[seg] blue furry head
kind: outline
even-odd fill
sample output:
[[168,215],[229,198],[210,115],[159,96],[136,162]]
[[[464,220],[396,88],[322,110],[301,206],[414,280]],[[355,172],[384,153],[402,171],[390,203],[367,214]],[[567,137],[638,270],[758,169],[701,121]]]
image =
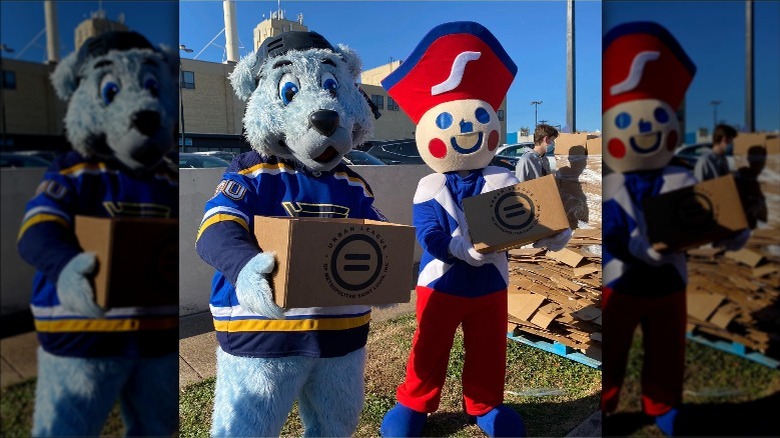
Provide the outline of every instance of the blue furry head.
[[[333,169],[353,146],[360,144],[373,133],[373,116],[370,106],[356,83],[362,65],[358,56],[346,46],[339,45],[334,48],[320,36],[312,32],[287,32],[280,36],[266,40],[257,53],[248,55],[239,62],[229,77],[237,97],[248,102],[243,122],[247,138],[252,147],[262,155],[293,159],[313,170],[327,171]],[[285,39],[297,40],[299,44],[292,44],[290,49],[280,50],[268,49],[269,45]],[[316,43],[299,43],[302,38]]]
[[84,156],[119,162],[136,172],[153,168],[162,162],[164,155],[174,148],[177,111],[178,83],[177,79],[178,55],[170,50],[154,48],[143,36],[134,32],[108,32],[96,37],[88,39],[77,52],[71,53],[58,65],[51,77],[54,88],[60,98],[69,102],[65,118],[67,137],[73,148]]

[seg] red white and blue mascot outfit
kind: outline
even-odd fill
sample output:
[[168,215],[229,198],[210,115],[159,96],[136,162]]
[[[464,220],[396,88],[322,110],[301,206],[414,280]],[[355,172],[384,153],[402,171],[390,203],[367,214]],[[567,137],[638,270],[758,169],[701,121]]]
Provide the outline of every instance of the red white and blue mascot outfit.
[[[506,253],[480,254],[473,248],[462,208],[464,198],[519,183],[514,175],[506,169],[488,166],[499,143],[500,125],[496,112],[516,74],[517,67],[497,40],[485,27],[473,22],[455,22],[440,25],[430,31],[401,66],[381,82],[389,94],[417,125],[416,142],[422,159],[436,172],[420,180],[414,199],[413,220],[423,252],[417,288],[417,329],[414,337],[405,380],[397,389],[397,405],[385,415],[380,431],[383,436],[421,436],[428,413],[438,409],[450,351],[456,329],[462,323],[466,355],[463,372],[463,396],[466,411],[489,436],[524,436],[525,427],[519,414],[502,403],[505,377],[508,264]],[[562,247],[571,235],[569,231],[535,243],[545,246]]]
[[[614,173],[605,176],[603,182],[604,284],[602,302],[605,339],[602,400],[602,408],[607,414],[615,410],[626,367],[627,357],[635,328],[641,324],[644,338],[644,362],[642,372],[642,400],[645,413],[656,418],[656,424],[666,435],[673,435],[681,420],[679,408],[682,400],[687,312],[685,291],[687,282],[686,257],[683,252],[660,254],[648,242],[643,199],[695,184],[696,180],[689,170],[669,164],[678,145],[681,134],[676,114],[697,69],[674,37],[663,26],[650,22],[631,22],[614,27],[604,36],[603,71],[603,124],[607,145],[604,161]],[[747,236],[743,234],[714,244],[732,249],[744,245]]]

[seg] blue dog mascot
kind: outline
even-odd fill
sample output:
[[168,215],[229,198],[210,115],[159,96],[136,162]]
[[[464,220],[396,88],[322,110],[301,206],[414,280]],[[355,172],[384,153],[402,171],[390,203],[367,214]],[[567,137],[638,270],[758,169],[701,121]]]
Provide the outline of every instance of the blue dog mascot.
[[29,203],[19,232],[18,249],[22,257],[36,268],[31,306],[40,343],[33,436],[98,436],[114,404],[119,398],[127,435],[171,435],[177,430],[178,374],[177,345],[178,322],[176,306],[101,308],[95,303],[90,278],[96,266],[95,254],[83,252],[75,238],[73,226],[75,215],[102,217],[135,216],[178,217],[178,176],[164,156],[174,147],[178,57],[151,45],[142,35],[132,32],[110,32],[87,40],[78,51],[71,54],[58,65],[51,78],[58,96],[69,103],[65,119],[68,139],[74,149],[52,164]]
[[373,195],[368,183],[342,163],[342,157],[373,132],[372,108],[355,82],[361,67],[357,55],[345,46],[334,47],[315,32],[289,32],[265,40],[257,52],[242,59],[229,77],[238,97],[248,102],[243,124],[253,151],[237,156],[226,171],[212,199],[207,202],[195,245],[200,256],[215,269],[210,304],[219,345],[217,352],[217,378],[212,431],[215,436],[278,436],[296,398],[307,436],[348,436],[354,433],[363,404],[365,352],[370,316],[369,306],[281,309],[275,304],[267,277],[275,267],[274,255],[259,248],[252,233],[255,215],[270,216],[386,219],[373,206]]

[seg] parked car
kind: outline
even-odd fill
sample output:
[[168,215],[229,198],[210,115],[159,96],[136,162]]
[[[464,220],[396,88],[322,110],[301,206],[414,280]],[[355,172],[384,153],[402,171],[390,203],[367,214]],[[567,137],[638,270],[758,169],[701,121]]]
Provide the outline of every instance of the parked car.
[[218,158],[228,162],[228,163],[232,162],[233,158],[238,155],[238,153],[225,151],[205,151],[201,152],[192,152],[197,155],[210,156]]
[[15,153],[2,152],[0,155],[0,167],[7,168],[19,168],[42,167],[47,168],[52,164],[49,162],[36,156],[26,155]]
[[384,162],[366,152],[361,151],[357,150],[352,150],[345,155],[342,159],[347,165],[385,165]]
[[[696,143],[698,144],[684,145],[680,146],[675,152],[672,160],[670,164],[676,164],[691,169],[693,169],[700,156],[707,150],[712,148],[712,143]],[[733,171],[735,169],[735,165],[733,156],[727,156],[726,158],[728,163],[729,169]]]
[[16,154],[36,157],[44,160],[52,164],[60,154],[56,152],[43,150],[29,150],[27,151],[19,151],[13,152]]
[[503,156],[499,155],[495,155],[492,159],[490,163],[491,166],[495,166],[504,167],[514,172],[516,168],[519,158],[517,157]]
[[519,157],[528,150],[534,148],[533,142],[523,142],[523,143],[504,145],[500,146],[497,150],[496,155],[499,155],[503,157],[510,157],[517,158]]
[[178,153],[179,161],[179,168],[211,168],[228,167],[230,163],[222,159],[216,157],[205,155],[201,155],[193,153]]
[[361,149],[364,151],[384,162],[391,165],[398,164],[425,164],[418,152],[416,143],[414,139],[407,139],[403,140],[399,140],[380,142],[376,142],[366,149]]

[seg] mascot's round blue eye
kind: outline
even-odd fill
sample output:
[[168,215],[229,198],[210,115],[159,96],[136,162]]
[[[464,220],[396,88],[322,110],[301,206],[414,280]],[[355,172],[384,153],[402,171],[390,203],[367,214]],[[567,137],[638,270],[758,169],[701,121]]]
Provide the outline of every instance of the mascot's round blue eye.
[[490,120],[490,116],[486,109],[479,107],[475,112],[476,119],[483,124],[487,124]]
[[660,123],[665,123],[669,121],[669,116],[667,112],[667,111],[660,107],[659,107],[654,110],[654,116],[656,120]]
[[286,82],[281,88],[280,93],[280,97],[285,105],[290,103],[299,90],[297,85],[291,82]]
[[631,116],[626,112],[620,112],[616,117],[614,122],[616,126],[620,129],[626,129],[631,123]]
[[151,94],[155,97],[159,97],[159,82],[155,76],[147,73],[143,79],[143,85],[144,89],[149,90]]
[[451,114],[447,112],[443,112],[437,116],[436,121],[436,125],[441,129],[445,129],[449,128],[452,124],[453,119]]
[[119,93],[120,89],[119,85],[113,82],[105,82],[102,87],[101,94],[104,104],[108,105],[114,100],[115,96]]
[[321,84],[322,84],[322,88],[328,91],[333,95],[334,95],[339,86],[338,82],[333,74],[329,72],[325,72],[322,77]]

